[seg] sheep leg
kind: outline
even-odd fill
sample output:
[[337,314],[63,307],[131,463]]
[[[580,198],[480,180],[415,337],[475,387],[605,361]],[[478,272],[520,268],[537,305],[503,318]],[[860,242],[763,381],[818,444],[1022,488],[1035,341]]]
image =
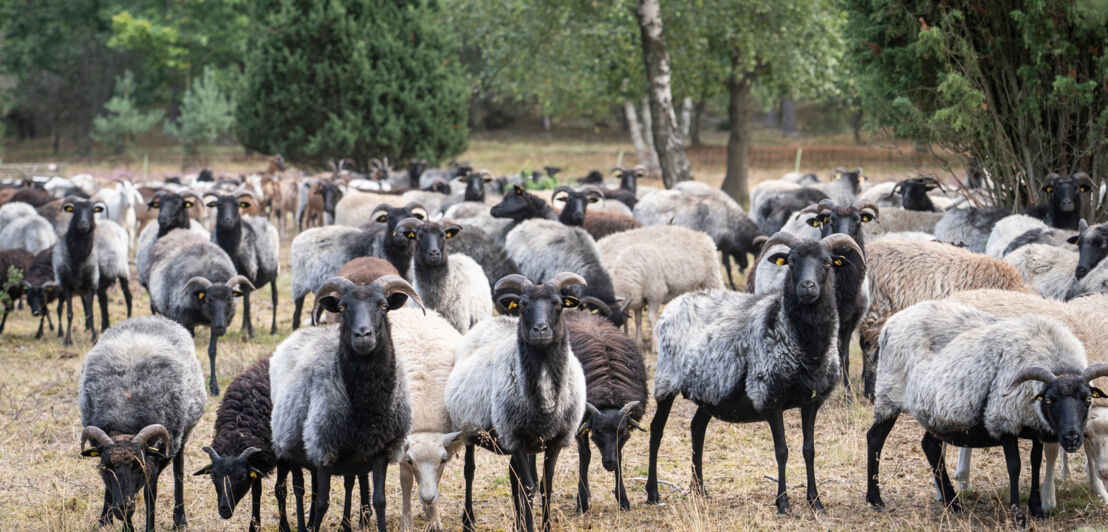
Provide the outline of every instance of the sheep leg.
[[516,460],[514,456],[510,459],[508,476],[510,481],[515,520],[513,529],[517,531],[522,530],[521,519],[520,482],[518,473],[516,469]]
[[622,448],[617,450],[617,461],[616,468],[614,473],[615,477],[615,494],[621,511],[630,511],[630,504],[627,496],[623,477],[622,464]]
[[93,294],[91,290],[88,290],[81,296],[82,304],[85,314],[85,318],[86,328],[91,331],[92,338],[92,342],[95,343],[97,339],[97,333],[94,321],[93,298]]
[[372,472],[373,476],[373,507],[376,513],[378,532],[386,532],[386,507],[385,492],[386,472],[388,464],[387,456],[375,461]]
[[412,468],[402,460],[399,465],[399,479],[401,487],[401,500],[402,506],[401,529],[407,532],[412,530],[414,526],[413,519],[411,513],[411,492],[413,480]]
[[534,492],[536,488],[536,483],[527,453],[523,449],[513,453],[511,468],[517,478],[519,492],[514,498],[517,502],[516,507],[517,529],[522,529],[528,532],[533,532],[534,528],[533,503]]
[[1050,510],[1054,508],[1056,504],[1055,492],[1056,488],[1054,478],[1054,474],[1060,449],[1059,443],[1047,443],[1044,446],[1046,460],[1043,474],[1042,493],[1042,505],[1044,510]]
[[1086,436],[1084,445],[1087,459],[1086,462],[1086,468],[1091,490],[1104,504],[1108,504],[1108,491],[1105,486],[1105,482],[1100,473],[1106,466],[1104,462],[1108,458],[1094,442]]
[[288,465],[280,460],[277,464],[276,481],[274,487],[274,493],[278,507],[279,517],[279,532],[290,532],[290,527],[287,516],[287,478],[289,471]]
[[97,291],[97,299],[99,304],[101,316],[101,330],[104,331],[110,328],[110,319],[108,313],[108,303],[107,292],[106,288]]
[[[46,321],[50,331],[54,331],[54,324],[50,316],[49,308],[48,304],[44,304],[44,318]],[[58,322],[60,327],[60,309],[59,312],[59,318]],[[60,301],[59,303],[59,310],[60,308]]]
[[254,480],[251,487],[251,496],[252,500],[251,513],[251,518],[249,532],[256,532],[260,526],[260,512],[262,488],[261,479],[259,478]]
[[875,391],[876,369],[879,359],[879,351],[877,346],[872,346],[872,349],[867,350],[868,344],[863,342],[861,346],[863,350],[863,395],[872,402],[875,397]]
[[656,398],[656,412],[652,419],[650,428],[648,477],[645,488],[647,493],[647,504],[659,504],[660,500],[658,491],[657,468],[657,457],[665,425],[675,396]]
[[219,395],[220,391],[216,376],[216,359],[218,336],[211,332],[208,350],[208,352],[210,363],[210,377],[209,388],[211,396],[215,397]]
[[372,514],[371,499],[369,489],[369,477],[368,473],[363,473],[358,476],[359,486],[359,493],[361,504],[360,509],[359,522],[360,528],[367,528],[369,525],[369,519]]
[[867,487],[866,500],[875,510],[884,510],[884,505],[880,493],[879,482],[879,466],[880,454],[888,435],[895,424],[897,417],[893,417],[875,422],[867,432]]
[[340,532],[351,532],[351,508],[353,487],[357,479],[356,475],[349,474],[344,476],[344,490],[343,513],[340,528]]
[[[145,532],[153,532],[155,529],[155,514],[157,491],[157,477],[150,480],[145,484],[143,493],[145,512]],[[124,530],[134,530],[131,521],[129,514],[126,522],[126,526]]]
[[[65,333],[65,339],[62,345],[68,346],[72,345],[71,334],[71,329],[73,316],[72,309],[72,299],[71,295],[67,294],[65,296],[65,303],[67,323]],[[59,324],[61,323],[60,310],[60,305],[59,308]],[[61,337],[61,329],[59,325],[59,335]]]
[[294,299],[294,311],[292,319],[292,330],[298,329],[300,322],[301,312],[303,307],[305,295],[299,297]]
[[[966,491],[970,485],[970,480],[972,460],[972,448],[965,447],[959,449],[959,457],[954,479],[959,482],[959,487],[960,491]],[[940,499],[941,501],[941,492]]]
[[699,494],[704,497],[708,497],[705,488],[704,490],[702,469],[703,447],[706,429],[711,419],[711,415],[706,412],[703,408],[698,408],[691,422],[690,427],[692,446],[693,484],[692,491]]
[[109,491],[105,488],[103,505],[99,516],[97,526],[102,527],[111,524],[114,519],[114,512],[111,512]]
[[1036,439],[1032,441],[1032,446],[1030,458],[1031,462],[1031,489],[1029,497],[1029,513],[1035,518],[1040,520],[1045,518],[1045,514],[1043,508],[1040,487],[1040,468],[1042,460],[1043,448],[1043,443]]
[[778,482],[776,499],[775,503],[779,514],[789,514],[791,509],[786,491],[786,467],[788,456],[788,451],[783,419],[783,411],[775,410],[766,413],[765,417],[770,427],[773,439],[776,459],[778,468]]
[[[175,528],[187,528],[187,523],[183,496],[184,486],[184,452],[179,450],[173,459],[174,497],[173,517]],[[181,449],[184,450],[187,439],[187,432],[185,436],[182,440]],[[156,489],[156,478],[154,488]]]
[[1062,453],[1061,456],[1062,459],[1060,464],[1059,471],[1061,479],[1064,481],[1068,480],[1069,476],[1069,466],[1068,453]]
[[1019,494],[1019,478],[1021,467],[1019,455],[1018,441],[1015,436],[1007,436],[1002,442],[1009,479],[1010,489],[1010,511],[1013,524],[1018,528],[1023,529],[1027,527],[1026,517],[1020,505]]
[[306,532],[305,520],[304,499],[305,489],[304,491],[303,470],[298,466],[294,465],[291,469],[293,479],[292,483],[296,507],[298,532]]
[[129,319],[132,315],[132,295],[129,289],[129,280],[121,276],[118,280],[121,290],[123,294],[127,311],[127,316]]
[[731,268],[731,262],[729,254],[726,252],[721,252],[721,262],[725,272],[726,272],[728,280],[732,290],[737,290],[737,289],[733,280]]
[[255,337],[250,312],[250,293],[246,292],[243,296],[243,331],[246,335],[247,339],[252,339]]
[[40,317],[40,322],[39,327],[36,334],[34,338],[39,339],[43,336],[45,322],[49,312],[47,311],[44,315]]
[[643,311],[643,307],[639,307],[634,310],[634,316],[636,328],[636,342],[639,347],[643,346],[643,330],[642,325]]
[[[69,296],[66,294],[62,294],[59,298],[57,310],[58,333],[57,336],[58,338],[62,338],[63,336],[62,318],[63,308],[67,306]],[[69,345],[67,342],[63,345]]]
[[475,469],[475,464],[474,457],[475,447],[472,443],[465,446],[464,466],[465,490],[465,499],[462,519],[463,525],[463,529],[468,532],[474,532],[473,518],[474,518],[472,503],[472,486]]
[[591,448],[587,436],[587,432],[576,437],[579,459],[579,473],[577,497],[577,513],[586,513],[589,508],[589,494],[588,471],[591,461]]
[[853,399],[853,392],[849,378],[849,348],[852,330],[848,329],[844,330],[840,329],[838,339],[839,354],[844,390],[848,403],[851,403]]
[[820,403],[811,403],[801,408],[803,443],[802,448],[802,454],[805,462],[807,489],[807,501],[812,508],[818,511],[825,511],[819,497],[814,470],[814,458],[815,454],[814,443],[814,426]]
[[655,343],[654,341],[657,336],[656,326],[658,318],[660,305],[656,300],[652,300],[648,304],[647,310],[648,324],[651,328],[651,335],[647,337],[648,351]]
[[552,484],[558,457],[561,451],[561,447],[548,445],[545,450],[543,466],[544,464],[544,469],[541,481],[541,488],[540,495],[543,514],[542,519],[542,532],[550,532],[551,528],[551,517]]
[[271,327],[270,334],[273,335],[277,334],[277,323],[276,319],[278,303],[278,299],[276,279],[274,279],[271,283],[272,322]]
[[961,509],[960,503],[946,470],[945,459],[943,455],[943,442],[926,431],[921,441],[921,446],[932,470],[933,477],[940,487],[944,504],[954,512],[959,513]]
[[313,471],[312,478],[312,489],[311,516],[309,520],[309,529],[316,532],[320,530],[322,521],[328,508],[331,476],[330,468],[328,466],[320,465]]
[[6,323],[6,320],[10,311],[7,307],[5,307],[2,319],[0,319],[0,334],[2,334]]

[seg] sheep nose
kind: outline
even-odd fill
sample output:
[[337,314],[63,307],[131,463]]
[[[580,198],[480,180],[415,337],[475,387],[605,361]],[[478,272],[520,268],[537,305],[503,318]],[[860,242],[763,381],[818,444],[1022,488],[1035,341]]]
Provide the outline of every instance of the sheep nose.
[[223,504],[219,504],[218,510],[220,517],[224,519],[230,519],[233,515],[233,509],[229,505]]
[[1089,269],[1084,266],[1077,266],[1075,270],[1075,277],[1079,280],[1085,277],[1089,273]]
[[576,223],[580,223],[584,221],[585,217],[586,216],[582,213],[574,213],[572,217],[572,221]]
[[818,288],[815,282],[811,280],[803,280],[798,283],[798,287],[799,291],[806,292],[813,292]]
[[1060,203],[1061,209],[1065,212],[1069,212],[1074,210],[1074,202],[1070,200],[1065,200]]
[[549,325],[545,323],[537,323],[532,326],[532,333],[546,333],[550,331]]
[[428,257],[432,259],[437,259],[441,258],[442,252],[437,249],[433,249],[428,251]]
[[1075,452],[1080,446],[1082,442],[1082,434],[1076,430],[1071,430],[1062,435],[1061,440],[1062,445],[1067,452]]

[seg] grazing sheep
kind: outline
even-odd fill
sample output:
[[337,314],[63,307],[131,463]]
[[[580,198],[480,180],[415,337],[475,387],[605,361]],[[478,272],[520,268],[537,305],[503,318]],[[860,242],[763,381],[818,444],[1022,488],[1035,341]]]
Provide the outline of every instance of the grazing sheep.
[[1078,223],[1081,218],[1082,204],[1082,194],[1091,192],[1095,185],[1086,172],[1078,172],[1068,177],[1063,177],[1055,173],[1050,173],[1044,177],[1044,183],[1041,190],[1047,196],[1045,204],[1037,204],[1028,206],[1025,210],[1026,214],[1042,220],[1050,227],[1074,230],[1078,229]]
[[339,267],[354,258],[366,256],[373,256],[386,259],[407,279],[411,277],[412,246],[406,236],[396,233],[395,228],[401,220],[413,217],[426,220],[427,214],[420,204],[411,203],[403,207],[393,207],[383,203],[374,209],[368,228],[363,229],[341,226],[333,226],[311,229],[296,236],[291,245],[292,265],[293,329],[298,329],[304,300],[308,293],[316,292],[326,279],[336,274]]
[[644,417],[647,398],[647,376],[643,358],[635,342],[609,322],[593,314],[572,311],[563,313],[572,350],[580,363],[585,376],[587,414],[577,434],[579,473],[577,499],[577,512],[588,512],[590,495],[588,469],[591,461],[590,436],[600,452],[602,467],[615,475],[614,495],[620,510],[630,510],[630,505],[624,486],[622,468],[623,447],[629,439],[631,428],[646,431],[638,422]]
[[441,518],[438,511],[439,483],[446,464],[463,447],[462,432],[453,432],[444,397],[447,380],[454,365],[454,353],[463,338],[454,327],[432,309],[425,316],[415,309],[401,308],[392,312],[390,318],[392,339],[396,356],[404,361],[412,407],[411,431],[402,446],[399,462],[402,503],[402,529],[413,530],[410,502],[410,496],[413,478],[418,486],[419,497],[430,529],[437,531],[442,530]]
[[[85,357],[78,386],[78,400],[83,428],[81,440],[82,456],[99,458],[99,473],[104,482],[104,496],[98,524],[102,526],[117,518],[123,521],[126,530],[133,530],[131,519],[135,509],[135,496],[140,487],[143,491],[147,532],[154,531],[157,480],[163,468],[172,461],[174,484],[173,522],[175,527],[186,527],[183,496],[184,476],[184,448],[191,432],[202,416],[206,400],[201,371],[195,355],[192,339],[180,325],[161,317],[148,316],[129,319],[106,331]],[[85,450],[85,442],[93,444]]]
[[601,262],[611,277],[614,293],[625,302],[620,312],[634,311],[637,345],[649,347],[652,343],[649,339],[644,344],[642,320],[644,307],[647,311],[648,323],[654,332],[660,307],[679,295],[698,290],[723,288],[722,278],[715,261],[715,244],[707,234],[680,226],[651,226],[611,235],[597,242]]
[[[890,318],[880,337],[883,361],[878,370],[873,424],[867,433],[867,502],[878,509],[885,507],[879,489],[879,461],[881,449],[900,412],[909,412],[926,431],[921,444],[946,505],[960,512],[960,503],[947,474],[943,454],[943,443],[965,447],[1003,447],[1010,483],[1010,512],[1014,525],[1024,528],[1027,520],[1019,505],[1019,438],[1032,439],[1030,514],[1038,519],[1044,517],[1039,490],[1039,469],[1043,441],[1059,441],[1068,452],[1076,451],[1083,441],[1084,427],[1091,399],[1106,395],[1088,382],[1108,374],[1108,363],[1086,367],[1085,349],[1069,330],[1055,320],[1038,316],[1000,318],[957,303],[925,300]],[[1039,386],[1019,386],[1026,381],[1041,381]]]
[[[216,209],[216,221],[210,239],[228,254],[235,266],[236,271],[247,278],[255,288],[271,284],[272,319],[270,334],[277,334],[277,279],[280,269],[278,257],[280,243],[277,229],[263,217],[243,215],[257,204],[257,198],[247,190],[236,194],[206,195],[204,199],[208,207]],[[243,295],[243,328],[249,338],[254,338],[254,333],[250,312],[250,293]]]
[[866,251],[867,274],[870,291],[870,305],[858,328],[863,357],[864,395],[872,399],[876,367],[879,361],[878,337],[887,320],[896,313],[922,301],[944,298],[958,291],[989,288],[1026,292],[1022,277],[1016,269],[1002,261],[942,242],[926,242],[915,240],[885,240],[878,242],[870,242]]
[[585,410],[586,385],[581,366],[571,351],[569,334],[562,318],[563,309],[576,307],[579,300],[568,292],[567,287],[586,283],[583,278],[575,274],[564,272],[549,276],[546,282],[536,285],[523,276],[513,275],[500,280],[493,291],[499,306],[520,312],[518,318],[503,316],[482,321],[466,335],[457,350],[455,366],[446,384],[446,404],[454,430],[463,430],[466,444],[464,473],[466,497],[463,516],[463,529],[473,531],[472,484],[475,470],[474,446],[479,445],[496,453],[512,455],[508,474],[512,489],[517,528],[533,529],[532,501],[537,475],[532,469],[530,456],[542,452],[544,456],[541,497],[543,515],[542,530],[550,531],[553,471],[561,450],[572,442]]
[[0,320],[0,333],[3,332],[8,315],[14,308],[16,302],[22,297],[26,285],[22,283],[8,283],[9,277],[13,269],[24,279],[27,278],[34,255],[26,250],[16,248],[14,249],[0,249],[0,286],[7,295],[7,299],[3,303],[3,316]]
[[312,507],[309,530],[319,530],[327,510],[332,475],[363,475],[372,470],[374,487],[372,501],[379,531],[385,531],[385,481],[388,462],[397,455],[410,428],[412,412],[409,399],[404,362],[395,355],[387,312],[403,307],[409,297],[419,303],[414,289],[400,277],[384,275],[368,286],[358,286],[346,279],[335,277],[328,280],[320,290],[324,295],[314,305],[342,316],[338,325],[297,330],[278,346],[270,362],[273,448],[278,458],[312,470]]
[[814,477],[814,421],[819,408],[832,391],[840,375],[836,353],[838,321],[830,269],[844,261],[830,250],[847,246],[862,255],[859,247],[848,235],[834,234],[819,241],[801,240],[787,233],[777,233],[766,242],[765,248],[784,243],[789,252],[773,254],[766,259],[788,267],[783,291],[764,296],[716,290],[684,294],[667,305],[658,324],[659,350],[653,391],[658,406],[650,428],[649,469],[646,487],[648,504],[659,504],[657,465],[659,447],[669,412],[678,393],[699,405],[692,422],[694,486],[703,494],[702,460],[704,436],[709,421],[715,417],[727,422],[767,421],[772,432],[778,468],[776,506],[780,514],[790,510],[786,488],[785,468],[788,454],[784,433],[783,411],[788,409],[801,408],[804,459],[807,471],[807,500],[814,509],[822,509]]
[[944,218],[944,213],[909,210],[897,207],[891,208],[881,207],[881,218],[876,224],[871,224],[865,228],[866,235],[871,238],[890,233],[917,232],[921,233],[934,234],[936,225]]
[[646,226],[672,224],[707,233],[721,253],[721,261],[733,290],[735,286],[731,271],[731,259],[735,258],[741,273],[748,265],[747,254],[755,251],[753,241],[760,233],[754,222],[731,199],[726,201],[717,195],[691,195],[676,191],[660,191],[642,199],[635,207],[635,219]]
[[209,342],[210,376],[209,389],[212,396],[219,396],[219,388],[215,373],[215,362],[219,337],[223,336],[234,317],[235,309],[234,298],[242,296],[246,290],[254,290],[253,286],[246,277],[237,274],[231,260],[223,250],[203,236],[187,230],[175,230],[156,241],[152,254],[156,257],[150,268],[149,292],[152,310],[181,324],[194,336],[196,325],[209,325],[211,332]]
[[23,281],[28,306],[32,316],[39,318],[40,322],[35,338],[40,339],[43,333],[43,322],[47,322],[53,331],[53,324],[49,314],[49,304],[58,299],[58,285],[55,279],[53,268],[53,247],[44,250],[34,255]]
[[[55,228],[50,222],[32,210],[31,212],[4,223],[0,229],[0,249],[19,248],[24,249],[32,253],[37,253],[54,245],[58,238]],[[2,208],[7,208],[12,205],[28,205],[24,203],[6,205]]]
[[451,221],[427,222],[414,218],[407,218],[398,224],[395,231],[415,243],[413,266],[414,287],[425,305],[438,312],[460,332],[464,333],[480,320],[492,316],[493,305],[488,280],[480,266],[468,256],[456,253],[447,254],[446,243],[463,230]]
[[997,222],[1011,214],[1007,209],[992,207],[982,208],[954,209],[944,212],[940,220],[935,224],[933,232],[938,240],[964,246],[975,253],[984,253],[987,240]]

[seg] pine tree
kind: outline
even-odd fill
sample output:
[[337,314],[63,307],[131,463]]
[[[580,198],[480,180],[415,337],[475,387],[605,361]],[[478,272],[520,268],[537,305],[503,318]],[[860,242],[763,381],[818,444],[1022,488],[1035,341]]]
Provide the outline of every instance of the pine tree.
[[164,113],[161,109],[145,112],[140,111],[134,101],[135,83],[133,73],[129,70],[116,79],[112,98],[104,104],[104,112],[93,119],[93,129],[90,135],[93,139],[112,147],[118,153],[123,153],[134,137],[147,131],[163,118]]
[[396,162],[416,157],[436,161],[460,153],[467,146],[466,111],[467,91],[447,25],[443,22],[437,0],[255,0],[252,20],[259,21],[254,31],[242,90],[235,102],[239,140],[249,149],[264,153],[282,153],[288,159],[302,165],[322,166],[327,160],[340,157],[353,159],[357,168],[366,169],[370,158],[387,156]]
[[200,143],[213,143],[221,136],[231,131],[234,125],[233,104],[220,88],[217,81],[215,70],[206,66],[201,78],[193,83],[184,95],[176,125],[168,120],[165,126],[166,133],[176,138],[184,147],[187,154],[193,155],[197,153]]

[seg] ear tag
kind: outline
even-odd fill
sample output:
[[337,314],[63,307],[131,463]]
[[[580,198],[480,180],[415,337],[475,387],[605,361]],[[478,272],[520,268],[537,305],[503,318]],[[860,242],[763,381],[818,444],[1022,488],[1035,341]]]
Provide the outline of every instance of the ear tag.
[[204,291],[201,291],[197,292],[197,299],[201,300],[204,299],[205,295],[205,293]]
[[787,260],[784,258],[779,258],[775,260],[775,265],[779,266],[783,266],[786,264]]
[[258,477],[258,473],[254,471],[250,471],[249,476],[253,479],[257,479]]
[[90,457],[96,457],[100,456],[100,452],[98,451],[90,451],[86,454]]
[[518,304],[514,301],[509,301],[507,307],[509,310],[513,310],[517,308],[518,308]]
[[189,208],[193,207],[194,203],[186,200],[183,204],[184,204],[184,207]]
[[409,239],[413,239],[417,236],[416,235],[414,232],[410,232],[406,234],[406,237]]

